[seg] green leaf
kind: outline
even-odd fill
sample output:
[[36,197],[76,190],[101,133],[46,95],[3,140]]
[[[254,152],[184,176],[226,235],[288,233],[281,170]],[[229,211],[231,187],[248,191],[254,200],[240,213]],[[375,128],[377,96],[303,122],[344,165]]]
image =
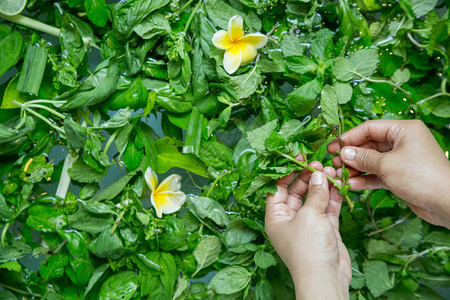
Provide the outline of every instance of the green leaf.
[[8,219],[12,218],[13,215],[11,209],[9,208],[3,195],[0,192],[0,218],[3,219]]
[[302,56],[304,52],[305,47],[301,44],[300,40],[296,35],[292,34],[284,34],[281,41],[281,49],[285,57],[294,56]]
[[172,251],[184,245],[188,236],[188,233],[183,224],[181,220],[173,216],[169,216],[166,220],[166,224],[164,230],[160,236],[159,241],[161,249],[165,251]]
[[84,5],[86,10],[87,16],[91,22],[97,26],[101,27],[105,26],[108,20],[109,14],[107,6],[105,2],[105,0],[84,0]]
[[194,156],[190,154],[182,154],[179,150],[181,143],[175,139],[170,137],[166,137],[155,142],[156,151],[158,155],[157,158],[158,172],[163,173],[167,172],[170,168],[175,167],[179,167],[204,177],[208,177],[208,174],[204,165]]
[[400,85],[406,83],[410,80],[411,74],[408,68],[404,68],[406,69],[397,69],[392,76],[391,79],[393,82]]
[[272,254],[262,250],[260,250],[255,253],[254,260],[256,264],[259,268],[266,269],[272,266],[274,266],[276,265],[276,261]]
[[130,141],[127,145],[124,152],[123,156],[123,160],[125,164],[127,171],[131,171],[136,169],[141,163],[143,156],[143,149],[138,149],[135,144],[134,142]]
[[223,144],[216,141],[207,141],[202,143],[202,145],[200,149],[199,158],[204,162],[206,166],[219,170],[225,169],[228,170],[233,168],[234,164],[233,155],[233,151],[227,146]]
[[339,128],[340,126],[337,97],[336,93],[332,86],[327,85],[322,89],[321,100],[321,108],[325,119],[328,125],[333,128]]
[[312,56],[316,58],[317,61],[323,61],[332,57],[333,53],[333,44],[332,39],[335,34],[330,29],[324,28],[315,33],[316,35],[311,44],[310,52]]
[[292,92],[287,95],[288,101],[294,112],[299,116],[303,116],[308,114],[313,109],[317,102],[317,98],[321,90],[321,84],[317,78],[304,84],[297,88]]
[[318,66],[314,61],[306,56],[290,56],[286,58],[287,67],[290,71],[295,72],[301,74],[303,74],[311,72],[315,72]]
[[227,267],[219,271],[212,279],[208,287],[208,288],[213,290],[215,293],[229,295],[233,294],[242,290],[250,283],[251,279],[251,274],[245,268],[238,266],[230,266],[232,267]]
[[280,134],[276,132],[272,132],[270,136],[266,139],[265,143],[265,147],[268,151],[272,151],[281,150],[286,146],[287,142],[285,138]]
[[133,298],[137,291],[139,286],[138,283],[138,276],[135,272],[131,271],[122,271],[124,272],[117,273],[108,278],[102,285],[99,295],[100,300],[118,299],[127,300]]
[[393,245],[386,241],[382,240],[370,239],[367,244],[366,248],[368,252],[368,259],[372,259],[376,258],[378,254],[386,254],[393,255],[399,252],[399,248],[394,245]]
[[226,244],[228,248],[234,247],[252,242],[258,236],[256,232],[248,227],[242,220],[237,219],[232,221],[227,225],[227,230],[224,235]]
[[145,0],[134,0],[130,1],[118,3],[114,8],[113,13],[113,23],[114,27],[117,31],[121,39],[125,39],[129,37],[133,31],[134,27],[139,24],[152,12],[168,4],[171,0],[155,0],[151,1]]
[[240,75],[231,76],[227,82],[230,86],[234,88],[237,94],[237,98],[240,99],[246,98],[250,96],[257,91],[259,86],[263,80],[263,76],[261,76],[257,70],[252,69],[247,72]]
[[270,154],[270,152],[267,152],[265,144],[266,139],[270,136],[277,126],[277,120],[272,121],[266,124],[251,131],[247,132],[247,139],[253,149],[262,154]]
[[379,59],[378,51],[375,49],[369,48],[371,49],[363,49],[355,52],[349,55],[349,60],[350,64],[354,67],[355,71],[360,74],[367,77],[372,75],[375,70],[376,70]]
[[117,229],[112,236],[111,233],[111,229],[109,228],[100,233],[100,235],[94,240],[92,242],[89,247],[90,251],[95,255],[102,258],[117,259],[123,256],[127,251],[124,247],[123,243],[118,234]]
[[67,254],[63,253],[59,253],[48,257],[48,260],[44,263],[43,261],[40,265],[39,268],[39,272],[44,281],[47,281],[52,278],[58,278],[63,276],[64,274],[64,268],[68,263],[68,258]]
[[[129,88],[124,91],[118,92],[112,95],[106,104],[110,110],[116,110],[127,107],[134,109],[139,109],[145,107],[147,104],[149,94],[147,89],[142,82],[141,78],[139,77],[133,81]],[[133,112],[129,109],[128,109],[121,113],[124,114],[125,112],[129,113]],[[120,125],[115,127],[121,127]],[[127,122],[129,118],[128,115]]]
[[197,246],[193,252],[193,254],[197,262],[197,268],[195,272],[192,276],[194,277],[199,271],[209,266],[217,261],[221,252],[221,246],[220,239],[215,236],[208,236],[203,238]]
[[103,215],[93,214],[82,207],[73,214],[67,216],[67,219],[70,226],[75,229],[78,230],[93,234],[97,234],[109,228],[113,225],[114,221],[113,217],[109,215]]
[[103,275],[109,267],[109,264],[104,264],[100,266],[93,272],[93,273],[89,280],[88,284],[85,291],[85,295],[83,298],[83,300],[86,296]]
[[0,64],[0,76],[2,76],[7,70],[13,66],[18,62],[20,58],[22,53],[23,39],[21,34],[17,31],[12,31],[10,27],[4,25],[0,25],[2,33],[3,33],[0,37],[0,57],[2,57]]
[[333,88],[337,96],[338,104],[342,105],[347,103],[351,100],[353,92],[353,89],[349,83],[346,83],[337,82],[333,83]]
[[35,205],[28,209],[28,217],[26,221],[26,224],[35,229],[39,231],[46,232],[53,232],[67,225],[66,216],[55,207],[51,207],[43,205]]
[[0,245],[0,263],[4,263],[10,261],[16,260],[32,252],[32,250],[30,246],[18,240],[13,241],[5,247],[4,247]]
[[72,179],[81,183],[89,183],[98,182],[103,178],[105,174],[97,171],[89,165],[85,164],[82,160],[78,159],[72,166],[69,170],[68,168],[68,173]]
[[382,295],[387,291],[394,287],[394,282],[389,276],[387,265],[385,262],[374,260],[376,261],[365,260],[363,264],[363,269],[366,280],[367,286],[374,297],[378,297]]
[[135,26],[134,30],[138,35],[144,39],[150,39],[157,35],[166,35],[171,32],[171,28],[169,23],[167,19],[161,14],[155,13],[157,14],[152,14],[147,17],[140,23]]
[[411,0],[411,6],[413,11],[417,18],[427,14],[434,9],[438,1],[436,0]]
[[87,131],[86,127],[83,127],[73,121],[72,118],[67,116],[64,120],[64,130],[66,134],[67,144],[74,149],[77,149],[84,148],[87,138]]
[[273,288],[271,284],[267,279],[263,278],[261,278],[261,280],[256,284],[255,291],[255,295],[257,300],[269,300],[273,299],[274,295]]
[[39,155],[29,159],[23,166],[20,171],[19,175],[21,180],[28,183],[37,183],[45,179],[50,178],[54,171],[54,167],[48,160],[47,156],[43,155]]
[[229,5],[225,2],[220,0],[210,0],[205,3],[205,8],[208,15],[211,21],[218,26],[223,29],[227,29],[228,23],[231,18],[236,15],[240,15],[244,19],[246,14],[238,10]]
[[388,230],[384,233],[387,239],[392,242],[396,245],[400,247],[405,249],[412,248],[416,248],[419,244],[422,238],[422,232],[423,226],[421,220],[418,218],[411,220],[407,220],[399,225],[393,228]]
[[227,225],[229,223],[229,219],[227,214],[223,207],[216,201],[209,198],[204,197],[192,196],[187,196],[186,201],[188,207],[191,212],[199,218],[203,219],[205,218],[209,218],[217,224],[221,226]]

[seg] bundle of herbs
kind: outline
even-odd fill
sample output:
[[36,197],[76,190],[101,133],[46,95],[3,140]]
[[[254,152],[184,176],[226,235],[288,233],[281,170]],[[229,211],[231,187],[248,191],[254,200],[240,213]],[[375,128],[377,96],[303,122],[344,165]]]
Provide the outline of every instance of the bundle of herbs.
[[[295,299],[291,276],[264,233],[265,196],[276,190],[275,180],[295,171],[311,168],[306,163],[315,160],[330,166],[332,157],[325,150],[329,142],[368,119],[419,119],[425,122],[448,155],[450,114],[449,91],[450,19],[447,0],[343,0],[338,2],[299,0],[133,0],[106,4],[105,0],[5,1],[0,6],[0,229],[0,298],[5,299],[243,299]],[[351,299],[442,299],[433,288],[450,286],[450,232],[421,221],[411,213],[405,202],[385,190],[350,192],[347,184],[348,174],[344,169],[342,178],[328,178],[334,185],[338,179],[345,183],[339,190],[346,200],[341,213],[340,233],[352,259]],[[240,44],[238,53],[231,50],[231,43]],[[91,63],[94,56],[101,57],[101,63]],[[303,153],[305,163],[294,159]]]

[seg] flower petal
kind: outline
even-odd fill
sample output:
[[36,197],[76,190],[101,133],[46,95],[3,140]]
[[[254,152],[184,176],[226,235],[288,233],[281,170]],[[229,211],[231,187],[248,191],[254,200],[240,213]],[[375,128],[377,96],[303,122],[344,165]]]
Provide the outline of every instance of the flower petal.
[[156,190],[158,183],[158,179],[156,173],[149,167],[148,167],[145,172],[144,177],[147,184],[151,191],[153,192]]
[[181,186],[181,176],[176,174],[173,174],[163,180],[157,188],[155,192],[155,193],[159,193],[169,191],[177,192],[180,190]]
[[257,49],[264,47],[267,43],[268,40],[266,35],[264,35],[260,33],[256,33],[254,34],[249,34],[240,38],[238,41],[240,43],[245,43],[250,45],[256,48]]
[[233,44],[229,36],[227,31],[223,30],[219,30],[221,31],[218,31],[213,35],[212,40],[213,45],[217,48],[226,50],[227,49],[231,48]]
[[234,41],[242,37],[243,37],[244,33],[243,28],[243,18],[239,15],[234,15],[230,20],[228,26],[228,34],[232,41]]
[[240,48],[242,55],[242,59],[241,64],[242,66],[248,64],[256,57],[257,53],[257,51],[255,47],[251,45],[242,43],[239,43],[238,47]]
[[232,74],[233,73],[238,69],[241,64],[242,58],[242,54],[240,49],[238,46],[234,46],[229,49],[225,51],[223,62],[224,69],[225,69],[228,74]]
[[173,213],[179,210],[184,203],[186,199],[186,195],[182,192],[162,192],[160,193],[152,193],[151,200],[152,204],[156,211],[157,217],[161,218],[163,213],[168,214]]

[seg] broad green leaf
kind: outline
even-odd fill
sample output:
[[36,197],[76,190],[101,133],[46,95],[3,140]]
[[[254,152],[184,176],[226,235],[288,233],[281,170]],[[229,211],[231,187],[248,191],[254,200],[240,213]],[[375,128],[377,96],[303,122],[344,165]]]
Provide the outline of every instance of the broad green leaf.
[[91,183],[100,181],[104,176],[105,174],[97,171],[89,165],[85,164],[82,160],[78,159],[72,166],[68,171],[68,173],[72,179],[81,183]]
[[42,232],[53,232],[67,225],[67,220],[65,215],[55,207],[51,207],[43,205],[35,205],[28,209],[28,217],[26,221],[26,224],[35,229]]
[[284,34],[281,41],[281,47],[283,54],[285,57],[294,56],[302,56],[304,52],[305,47],[301,44],[300,40],[296,35],[292,34]]
[[255,291],[256,296],[255,294],[257,300],[269,300],[273,299],[274,295],[273,288],[270,282],[265,278],[261,278],[261,280],[256,284]]
[[63,276],[64,274],[64,268],[68,263],[68,258],[67,254],[63,253],[59,253],[48,257],[48,259],[45,263],[43,262],[42,261],[39,267],[39,272],[44,281],[47,281],[52,278],[58,278]]
[[67,216],[68,224],[73,228],[82,231],[93,234],[97,234],[105,230],[113,225],[114,221],[113,217],[110,215],[103,215],[93,214],[82,207],[73,214]]
[[123,243],[118,234],[117,229],[111,236],[111,227],[99,233],[100,234],[96,239],[92,241],[89,247],[91,252],[95,255],[102,258],[117,259],[123,256],[127,251],[124,247]]
[[393,228],[388,230],[384,233],[387,239],[392,242],[396,245],[400,247],[405,249],[412,248],[416,248],[419,244],[422,238],[422,232],[423,226],[421,221],[419,218],[415,218],[412,220],[407,220],[397,226]]
[[107,6],[105,2],[105,0],[84,0],[84,5],[86,10],[87,16],[91,22],[95,24],[96,26],[103,27],[105,26],[108,20],[109,14]]
[[235,247],[241,245],[246,244],[251,242],[257,238],[257,233],[253,230],[248,227],[242,220],[237,219],[232,221],[227,225],[227,230],[224,234],[227,248]]
[[230,266],[232,267],[227,267],[219,271],[212,279],[208,287],[210,289],[219,294],[229,295],[233,294],[242,290],[250,283],[251,279],[251,275],[245,268],[238,266]]
[[320,30],[316,33],[315,37],[311,43],[310,51],[312,56],[315,57],[317,61],[323,61],[329,58],[333,53],[333,44],[332,39],[335,34],[330,30],[325,28]]
[[32,252],[32,250],[30,246],[26,244],[21,241],[15,240],[17,241],[13,241],[9,244],[5,245],[5,247],[4,248],[1,244],[0,247],[0,263],[4,263],[10,261],[16,260]]
[[170,137],[166,137],[155,142],[156,151],[158,155],[157,158],[157,168],[159,173],[163,173],[167,172],[170,168],[175,167],[182,168],[196,174],[204,177],[208,177],[208,173],[206,172],[206,168],[196,157],[191,154],[182,154],[179,150],[181,143],[175,139]]
[[201,219],[208,218],[212,219],[215,223],[221,226],[227,225],[229,222],[229,218],[224,209],[218,202],[209,198],[204,197],[192,196],[188,196],[186,199],[187,206],[192,213]]
[[71,117],[66,117],[64,120],[64,130],[66,134],[67,142],[68,146],[72,147],[74,149],[78,149],[83,148],[86,143],[87,137],[87,131],[86,127],[82,127],[77,123],[75,123]]
[[290,56],[286,58],[287,67],[290,71],[295,72],[300,74],[304,74],[310,72],[315,72],[318,66],[314,61],[306,56]]
[[239,15],[243,18],[245,18],[245,13],[242,12],[229,5],[225,2],[220,0],[210,0],[205,3],[205,8],[210,20],[222,29],[227,29],[228,23],[231,18],[236,15]]
[[144,39],[150,39],[157,35],[166,35],[171,32],[171,28],[167,18],[160,14],[152,14],[147,17],[140,23],[135,26],[134,30],[138,35]]
[[270,136],[277,126],[277,120],[274,120],[266,124],[251,131],[247,132],[247,139],[253,149],[262,154],[269,154],[266,149],[265,147],[265,143],[266,139]]
[[333,88],[337,96],[338,102],[340,105],[348,103],[351,99],[352,97],[353,89],[349,83],[346,83],[337,82],[333,83]]
[[221,250],[221,246],[220,239],[215,236],[208,236],[202,239],[193,252],[193,254],[198,264],[197,269],[193,275],[193,276],[201,270],[207,267],[217,261],[219,257]]
[[364,49],[356,51],[349,55],[349,60],[350,64],[355,68],[355,72],[367,77],[371,76],[376,69],[379,59],[378,50],[371,48],[369,49]]
[[427,14],[428,13],[433,10],[436,5],[438,1],[436,0],[411,0],[411,7],[416,17],[420,17]]
[[392,279],[389,275],[387,265],[385,262],[374,260],[376,261],[365,260],[363,264],[363,269],[366,282],[368,288],[374,297],[378,297],[382,295],[387,291],[394,287],[394,283]]
[[93,272],[93,273],[90,279],[86,288],[83,300],[85,297],[98,281],[103,275],[109,267],[109,264],[104,264],[100,266]]
[[139,285],[138,284],[138,276],[135,272],[131,271],[122,271],[124,272],[117,273],[108,278],[102,285],[99,295],[99,300],[119,299],[126,300],[131,299],[137,293]]
[[391,79],[394,83],[402,85],[401,84],[407,83],[410,79],[411,74],[408,68],[404,68],[406,69],[397,69],[392,76]]
[[335,91],[331,85],[325,85],[322,91],[321,98],[320,102],[323,115],[328,125],[333,128],[340,128],[340,122],[338,108],[338,98]]
[[303,116],[308,114],[314,107],[316,105],[321,88],[321,84],[317,78],[304,84],[297,88],[292,92],[287,95],[288,101],[294,112],[299,116]]
[[256,264],[259,268],[266,269],[272,266],[274,266],[276,265],[276,261],[272,254],[263,250],[260,250],[255,253],[254,260]]
[[5,199],[3,195],[0,192],[0,218],[3,219],[9,219],[13,216],[12,212],[10,208],[7,204]]
[[21,34],[17,31],[12,31],[10,27],[3,25],[1,25],[2,34],[7,32],[7,34],[0,36],[0,57],[2,57],[0,64],[0,77],[10,68],[16,64],[19,60],[21,56],[22,52],[23,39]]

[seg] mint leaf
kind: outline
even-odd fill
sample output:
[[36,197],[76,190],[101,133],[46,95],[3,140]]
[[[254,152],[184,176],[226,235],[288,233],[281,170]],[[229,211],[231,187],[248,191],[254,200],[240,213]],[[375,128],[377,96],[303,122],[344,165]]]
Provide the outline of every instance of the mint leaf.
[[385,234],[386,238],[393,243],[398,246],[405,249],[412,248],[416,248],[419,244],[422,238],[422,232],[423,226],[421,220],[418,218],[411,220],[407,220],[399,225],[393,228],[386,231]]
[[336,93],[338,102],[338,104],[345,104],[349,102],[351,100],[353,92],[353,89],[349,83],[346,83],[336,82],[334,83],[333,84],[333,88]]
[[332,86],[327,85],[322,89],[321,100],[321,104],[323,115],[328,125],[333,128],[339,128],[340,126],[337,97],[336,93]]
[[321,88],[321,83],[317,78],[304,84],[296,89],[287,96],[288,101],[293,110],[297,115],[302,116],[306,115],[313,109],[317,102],[317,98],[320,92]]
[[387,265],[385,262],[376,260],[374,261],[369,260],[365,260],[363,264],[363,270],[367,286],[374,297],[378,297],[382,295],[387,291],[394,287],[394,282],[390,277],[388,271]]
[[266,150],[265,142],[268,137],[270,136],[277,126],[277,120],[274,120],[266,124],[251,131],[247,132],[247,139],[253,149],[257,151],[258,153],[263,154],[270,154],[270,152]]

